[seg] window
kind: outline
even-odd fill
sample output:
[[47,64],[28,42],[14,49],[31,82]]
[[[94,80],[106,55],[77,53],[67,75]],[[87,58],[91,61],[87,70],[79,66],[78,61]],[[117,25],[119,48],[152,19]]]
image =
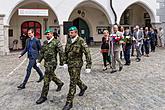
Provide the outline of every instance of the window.
[[125,10],[121,18],[121,20],[120,24],[123,25],[130,25],[130,10],[126,9],[128,10]]

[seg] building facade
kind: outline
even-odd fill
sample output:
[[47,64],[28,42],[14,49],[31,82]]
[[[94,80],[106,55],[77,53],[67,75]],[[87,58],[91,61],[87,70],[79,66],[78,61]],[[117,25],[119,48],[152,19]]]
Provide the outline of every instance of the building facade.
[[95,42],[100,42],[104,29],[109,29],[112,25],[116,23],[124,26],[125,27],[129,27],[130,29],[136,25],[140,25],[141,27],[148,26],[153,26],[155,27],[164,26],[165,16],[163,11],[165,4],[163,0],[115,0],[108,0],[7,0],[3,1],[0,1],[0,55],[5,55],[9,53],[13,48],[16,42],[16,49],[22,49],[22,43],[20,37],[22,33],[26,33],[28,28],[34,28],[36,37],[43,39],[45,39],[44,34],[45,29],[50,28],[55,29],[60,35],[60,39],[64,44],[66,40],[66,35],[64,35],[64,22],[69,23],[78,27],[80,36],[81,35],[89,44],[91,40]]

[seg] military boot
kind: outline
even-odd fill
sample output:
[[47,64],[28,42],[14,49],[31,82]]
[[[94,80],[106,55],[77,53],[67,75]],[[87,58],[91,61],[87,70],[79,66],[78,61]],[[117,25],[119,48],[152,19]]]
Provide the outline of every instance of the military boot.
[[83,90],[82,88],[80,91],[79,96],[83,96],[86,90],[87,90],[87,86],[85,86]]
[[36,104],[41,104],[47,100],[47,99],[48,98],[44,97],[41,96],[36,102]]
[[73,106],[72,102],[67,102],[62,110],[70,110]]
[[62,91],[61,90],[63,86],[65,84],[63,83],[59,85],[58,86],[56,90],[56,92]]

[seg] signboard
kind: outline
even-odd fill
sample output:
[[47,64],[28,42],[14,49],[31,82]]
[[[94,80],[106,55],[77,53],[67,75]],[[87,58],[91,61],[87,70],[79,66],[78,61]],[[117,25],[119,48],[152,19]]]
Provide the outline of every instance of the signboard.
[[48,9],[18,9],[18,15],[21,16],[48,16]]
[[109,30],[110,32],[110,26],[97,26],[96,29],[98,33],[99,34],[103,34],[104,30]]

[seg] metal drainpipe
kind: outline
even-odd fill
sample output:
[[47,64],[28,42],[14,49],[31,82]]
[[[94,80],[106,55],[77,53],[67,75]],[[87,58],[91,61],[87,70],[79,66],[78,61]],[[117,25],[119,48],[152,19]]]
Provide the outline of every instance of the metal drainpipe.
[[110,0],[110,6],[114,14],[115,18],[115,24],[117,24],[117,15],[114,9],[112,4],[112,0]]

